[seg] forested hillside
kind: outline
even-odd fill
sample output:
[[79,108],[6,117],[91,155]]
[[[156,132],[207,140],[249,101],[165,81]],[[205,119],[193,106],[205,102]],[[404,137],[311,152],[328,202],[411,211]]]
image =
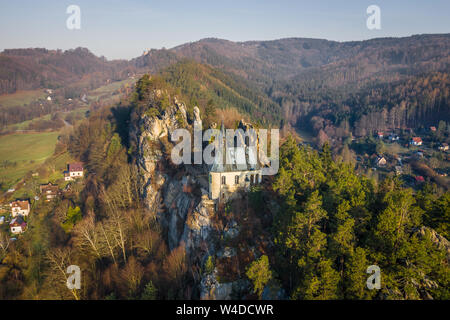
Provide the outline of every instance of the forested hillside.
[[[292,124],[309,128],[315,134],[328,126],[327,134],[339,138],[343,138],[351,133],[356,136],[364,136],[373,134],[378,131],[412,128],[435,125],[441,120],[448,121],[450,109],[449,100],[449,74],[445,72],[433,72],[414,76],[408,76],[401,80],[385,82],[374,81],[359,88],[341,87],[318,87],[313,90],[310,83],[306,81],[289,83],[284,89],[279,89],[275,95]],[[336,134],[335,128],[345,129],[345,135]]]
[[[206,110],[214,104],[238,102],[243,98],[229,87],[218,86],[221,75],[214,76],[214,70],[191,62],[182,62],[155,76],[144,76],[138,81],[133,96],[117,105],[100,108],[60,137],[54,157],[42,165],[42,170],[55,166],[54,162],[62,153],[85,163],[85,178],[70,183],[58,199],[48,202],[42,198],[33,202],[33,210],[28,220],[30,228],[11,244],[5,231],[0,233],[0,299],[184,299],[215,298],[256,299],[260,298],[311,299],[449,299],[449,207],[449,193],[438,190],[431,184],[426,184],[418,191],[403,187],[397,178],[389,178],[379,182],[356,173],[350,163],[334,159],[326,143],[320,152],[299,144],[289,136],[281,147],[280,170],[276,176],[264,178],[263,183],[216,207],[212,206],[201,192],[204,166],[176,165],[170,162],[170,151],[173,146],[163,128],[189,127],[192,123],[191,101],[199,104],[206,121],[210,115]],[[83,270],[82,290],[67,290],[65,269],[74,263]],[[367,265],[379,265],[382,273],[382,290],[366,290]],[[30,174],[26,184],[33,193],[37,187]],[[220,95],[224,89],[234,92],[231,96]]]
[[92,89],[98,84],[107,79],[111,79],[115,80],[124,79],[131,70],[127,61],[115,61],[109,62],[104,58],[97,57],[87,49],[83,48],[76,48],[76,49],[64,51],[58,50],[36,49],[7,49],[0,53],[0,94],[13,93],[19,90],[27,90],[41,88],[46,88],[55,89],[70,85],[86,77],[91,80]]
[[[332,161],[327,144],[320,153],[304,147],[299,148],[291,138],[282,146],[281,169],[271,186],[278,196],[280,207],[275,211],[273,233],[276,250],[273,259],[273,266],[281,282],[293,298],[304,299],[421,299],[432,298],[449,299],[448,245],[446,249],[436,235],[435,231],[448,238],[449,204],[449,193],[437,197],[429,187],[414,195],[411,189],[402,188],[396,179],[388,179],[377,185],[371,180],[356,175],[348,164]],[[366,291],[364,270],[371,264],[379,265],[383,275],[383,289],[379,291]],[[266,201],[270,201],[271,194],[266,194]]]
[[226,109],[231,107],[235,108],[245,116],[252,119],[262,125],[274,125],[279,126],[282,119],[279,106],[275,103],[261,90],[250,82],[240,77],[233,74],[224,72],[219,69],[199,64],[193,61],[186,60],[164,69],[160,75],[170,84],[179,89],[181,93],[190,97],[190,105],[195,105],[206,106],[209,102],[213,104],[215,108]]
[[[234,101],[248,113],[256,113],[255,117],[282,125],[289,124],[295,128],[303,128],[315,134],[326,127],[317,123],[321,121],[327,121],[328,133],[344,126],[355,136],[370,134],[375,130],[382,130],[430,125],[439,120],[448,121],[448,72],[450,64],[450,36],[446,34],[431,35],[420,35],[402,38],[382,38],[364,41],[339,42],[316,39],[293,38],[269,41],[234,42],[220,39],[205,39],[170,49],[152,50],[130,61],[109,61],[96,57],[86,49],[79,48],[62,52],[43,49],[10,49],[0,54],[0,93],[10,93],[22,89],[49,88],[64,88],[69,96],[82,92],[81,87],[96,88],[108,79],[113,81],[124,79],[131,74],[148,72],[157,73],[178,62],[190,59],[214,68],[206,72],[221,82],[220,86],[228,87],[250,101]],[[221,88],[221,95],[229,95],[228,91]],[[168,71],[173,73],[172,78],[181,76],[175,71]],[[215,90],[219,85],[217,81],[211,89]],[[346,138],[338,134],[337,139]],[[222,107],[227,104],[217,103]]]

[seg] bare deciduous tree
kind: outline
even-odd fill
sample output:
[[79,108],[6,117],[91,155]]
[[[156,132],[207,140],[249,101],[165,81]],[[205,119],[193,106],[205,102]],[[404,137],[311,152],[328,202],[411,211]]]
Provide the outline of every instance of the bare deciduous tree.
[[72,257],[72,250],[67,247],[59,247],[48,251],[46,256],[49,262],[50,266],[51,276],[55,277],[55,282],[59,290],[66,290],[70,291],[73,296],[76,300],[80,300],[80,294],[77,288],[72,289],[68,289],[66,285],[70,275],[66,272],[68,267],[73,264]]

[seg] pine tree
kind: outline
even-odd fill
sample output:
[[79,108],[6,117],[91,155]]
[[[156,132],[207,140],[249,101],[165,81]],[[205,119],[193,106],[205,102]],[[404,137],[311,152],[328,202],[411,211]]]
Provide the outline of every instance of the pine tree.
[[246,276],[253,282],[254,292],[258,294],[260,298],[265,286],[272,278],[272,272],[270,269],[268,258],[265,254],[257,260],[252,262],[250,266],[247,269]]
[[367,289],[366,283],[368,275],[366,272],[368,266],[370,265],[367,260],[366,255],[366,250],[360,247],[357,247],[346,263],[345,278],[344,282],[345,292],[345,299],[356,299],[360,300],[365,299],[369,299],[372,295],[370,290]]
[[153,284],[151,280],[145,287],[141,296],[141,300],[156,300],[157,298],[157,289]]

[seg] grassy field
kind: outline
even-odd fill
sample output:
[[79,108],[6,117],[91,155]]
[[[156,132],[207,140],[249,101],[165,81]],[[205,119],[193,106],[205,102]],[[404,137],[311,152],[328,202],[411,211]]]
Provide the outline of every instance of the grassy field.
[[385,153],[393,155],[397,155],[410,152],[410,150],[409,149],[404,147],[397,143],[385,143]]
[[96,101],[101,100],[105,103],[109,103],[112,104],[116,103],[120,101],[120,94],[112,94],[117,90],[126,85],[130,86],[137,80],[133,79],[125,79],[125,80],[114,82],[100,87],[94,90],[91,90],[88,94],[88,99],[92,101]]
[[49,120],[51,119],[51,115],[50,114],[39,117],[38,117],[31,120],[27,120],[22,122],[11,125],[10,125],[6,128],[9,130],[17,131],[15,130],[27,130],[29,125],[34,121],[39,120]]
[[41,98],[43,99],[46,98],[46,95],[41,88],[36,90],[18,91],[12,94],[8,94],[0,95],[0,106],[10,107],[11,106],[20,106],[28,104]]
[[45,132],[43,133],[11,134],[0,137],[0,180],[3,184],[3,188],[8,188],[12,186],[17,182],[29,171],[34,170],[48,158],[53,154],[59,133],[57,132]]

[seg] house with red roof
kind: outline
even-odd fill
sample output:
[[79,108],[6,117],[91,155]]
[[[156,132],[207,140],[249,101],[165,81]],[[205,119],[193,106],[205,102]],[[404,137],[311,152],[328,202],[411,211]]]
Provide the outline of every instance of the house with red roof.
[[10,203],[11,210],[11,214],[13,218],[17,216],[28,216],[30,212],[30,208],[31,209],[29,200],[17,200]]
[[423,176],[416,176],[415,179],[417,184],[425,182],[425,180]]
[[410,142],[411,145],[418,146],[422,145],[422,139],[419,137],[413,137]]
[[17,216],[17,217],[13,219],[10,223],[10,227],[11,233],[16,234],[24,233],[27,227],[27,223],[23,220],[22,216]]
[[74,162],[76,163],[72,163],[68,164],[68,170],[64,172],[64,175],[65,181],[70,181],[79,178],[83,177],[84,173],[84,171],[83,164],[80,162]]

